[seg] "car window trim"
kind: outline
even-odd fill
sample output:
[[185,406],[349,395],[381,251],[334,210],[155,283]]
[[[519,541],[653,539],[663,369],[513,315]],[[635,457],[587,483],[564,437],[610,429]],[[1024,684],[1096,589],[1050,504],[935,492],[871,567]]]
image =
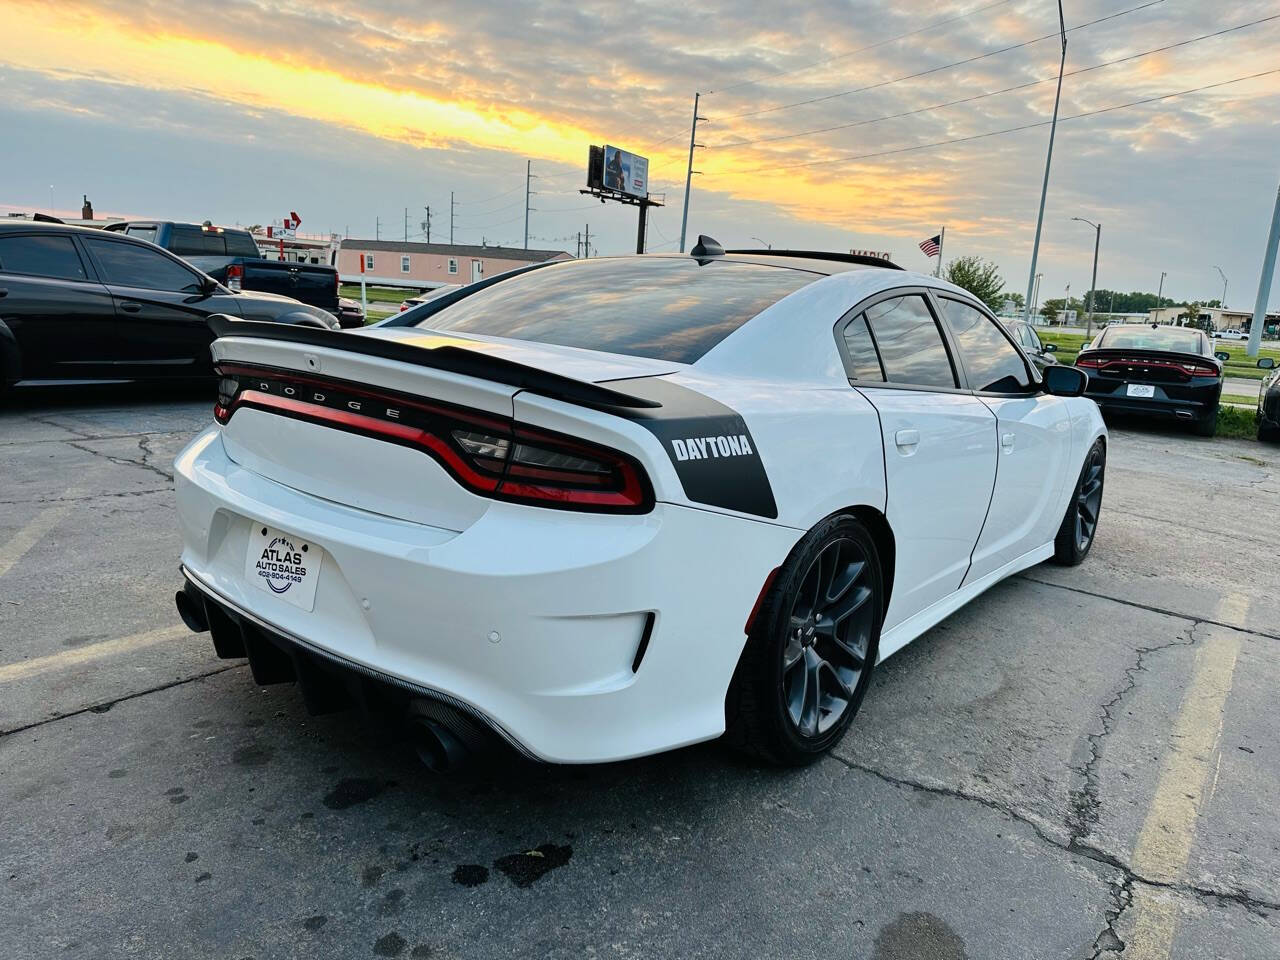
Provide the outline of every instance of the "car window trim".
[[[968,378],[967,368],[965,372],[965,381],[968,386],[968,391],[975,396],[986,396],[1004,398],[1034,396],[1044,392],[1044,383],[1037,370],[1023,349],[998,320],[977,298],[964,297],[950,290],[943,291],[930,289],[930,293],[937,303],[937,312],[949,338],[954,336],[941,304],[942,300],[948,299],[974,308],[991,322],[997,330],[1012,346],[1022,361],[1031,385],[1026,389],[1015,391],[990,391],[973,388]],[[956,352],[959,362],[963,366],[963,355],[956,342]]]
[[82,278],[69,278],[19,272],[5,268],[0,268],[0,274],[9,276],[60,282],[86,283],[97,284],[96,271],[89,263],[74,234],[64,234],[52,231],[33,230],[10,233],[6,231],[5,238],[48,237],[66,236],[71,242],[74,250],[86,275]]
[[[841,361],[851,386],[861,389],[870,388],[902,389],[921,392],[970,393],[958,363],[955,346],[944,326],[940,321],[938,308],[929,295],[929,287],[914,285],[888,289],[866,297],[838,319],[833,328],[834,337]],[[859,380],[849,375],[852,369],[851,359],[848,355],[844,337],[844,330],[859,314],[888,299],[895,299],[907,295],[921,295],[924,300],[938,330],[948,357],[956,386],[952,387],[889,381],[874,329],[869,320],[866,325],[875,348],[882,373],[887,378],[882,381],[871,381]]]

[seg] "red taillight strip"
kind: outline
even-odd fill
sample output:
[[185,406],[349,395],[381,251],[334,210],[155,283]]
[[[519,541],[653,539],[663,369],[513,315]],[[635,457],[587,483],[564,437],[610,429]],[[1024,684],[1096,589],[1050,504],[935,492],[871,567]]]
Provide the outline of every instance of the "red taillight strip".
[[[455,407],[423,402],[388,392],[371,391],[345,381],[320,379],[281,369],[220,363],[216,369],[224,377],[258,378],[262,389],[255,389],[252,381],[241,386],[228,403],[215,403],[214,414],[219,423],[226,424],[240,407],[252,408],[399,444],[427,453],[473,492],[499,499],[545,506],[636,513],[652,510],[654,499],[642,468],[631,457],[614,450]],[[452,426],[478,426],[510,440],[514,444],[538,444],[555,451],[580,455],[609,465],[619,490],[584,489],[583,485],[608,483],[609,477],[553,467],[538,467],[481,457],[471,459],[495,472],[492,476],[483,475],[452,445]],[[438,432],[408,423],[376,417],[347,409],[269,392],[274,384],[316,386],[313,396],[328,391],[331,401],[349,396],[393,404],[402,411],[414,410],[445,420]]]
[[334,426],[363,435],[368,435],[409,446],[423,448],[460,475],[469,484],[490,492],[496,490],[499,482],[497,478],[483,476],[476,472],[436,435],[418,428],[381,420],[363,415],[251,390],[242,390],[228,415],[243,406],[284,413],[306,420],[328,426]]
[[1077,359],[1075,366],[1093,369],[1105,370],[1113,366],[1124,365],[1145,368],[1169,369],[1186,376],[1219,376],[1220,371],[1207,365],[1191,364],[1174,361],[1165,361],[1153,359],[1119,357],[1115,358],[1087,357]]

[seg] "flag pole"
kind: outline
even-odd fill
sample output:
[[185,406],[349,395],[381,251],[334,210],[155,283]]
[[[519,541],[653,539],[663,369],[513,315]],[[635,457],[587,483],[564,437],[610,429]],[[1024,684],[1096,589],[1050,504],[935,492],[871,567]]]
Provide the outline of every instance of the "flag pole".
[[935,277],[940,277],[940,271],[941,271],[943,247],[945,239],[945,225],[941,229],[939,236],[938,253],[938,261],[935,270]]

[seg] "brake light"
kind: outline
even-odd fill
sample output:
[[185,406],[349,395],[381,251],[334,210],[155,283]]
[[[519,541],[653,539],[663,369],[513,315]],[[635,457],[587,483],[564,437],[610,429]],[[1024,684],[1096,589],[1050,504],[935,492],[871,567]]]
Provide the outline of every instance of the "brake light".
[[478,495],[527,504],[600,512],[640,513],[652,510],[653,496],[645,471],[634,459],[609,447],[526,426],[505,418],[342,382],[312,378],[281,370],[225,364],[217,369],[220,378],[213,416],[225,425],[242,406],[351,432],[419,450],[436,460],[457,482]]
[[1085,357],[1076,359],[1075,366],[1093,369],[1099,369],[1102,365],[1103,361],[1098,358]]
[[244,272],[244,268],[243,264],[229,264],[227,270],[227,286],[234,292],[241,292]]
[[1181,365],[1184,370],[1188,372],[1191,376],[1199,377],[1204,376],[1211,376],[1215,377],[1219,375],[1219,371],[1216,367],[1205,364],[1187,363]]

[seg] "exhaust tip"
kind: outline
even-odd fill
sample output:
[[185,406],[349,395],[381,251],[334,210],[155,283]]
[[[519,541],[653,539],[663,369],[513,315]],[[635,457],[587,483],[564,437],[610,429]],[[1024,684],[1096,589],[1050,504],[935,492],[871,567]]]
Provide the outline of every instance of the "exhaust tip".
[[414,721],[412,736],[415,752],[424,765],[437,774],[454,773],[466,765],[472,753],[460,739],[447,729],[431,720],[419,717]]
[[186,626],[195,633],[203,633],[210,629],[208,619],[202,603],[193,598],[187,590],[178,590],[175,596],[175,604],[179,615]]

